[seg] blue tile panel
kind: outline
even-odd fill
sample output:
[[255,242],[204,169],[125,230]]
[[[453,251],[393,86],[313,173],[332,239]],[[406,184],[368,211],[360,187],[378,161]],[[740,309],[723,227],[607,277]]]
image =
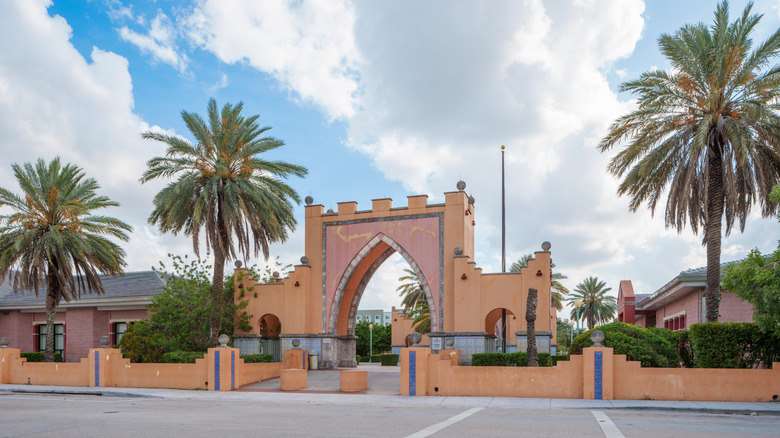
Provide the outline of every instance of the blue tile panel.
[[470,362],[473,354],[487,352],[486,344],[486,340],[484,336],[457,336],[454,338],[454,342],[453,348],[456,349],[461,350],[462,354],[462,361]]
[[231,389],[236,389],[235,378],[235,351],[231,351]]
[[306,370],[307,366],[307,353],[306,351],[302,351],[301,353],[302,357],[302,369],[305,370]]
[[94,355],[95,361],[95,387],[99,387],[100,386],[99,381],[99,366],[100,352],[96,351]]
[[416,396],[416,352],[412,351],[409,354],[409,396]]
[[220,353],[219,351],[215,351],[215,381],[214,379],[215,385],[215,390],[218,391],[220,390]]
[[[315,352],[321,356],[321,348],[322,338],[297,338],[301,343],[299,348],[309,351],[310,353]],[[281,348],[283,351],[293,349],[292,342],[295,338],[281,338]]]
[[600,352],[595,352],[594,382],[595,388],[595,399],[602,400],[602,352],[598,351]]

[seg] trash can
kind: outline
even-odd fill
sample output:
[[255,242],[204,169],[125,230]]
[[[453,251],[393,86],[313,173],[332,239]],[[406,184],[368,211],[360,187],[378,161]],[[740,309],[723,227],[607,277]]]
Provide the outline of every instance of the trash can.
[[312,370],[317,370],[318,368],[318,352],[310,352],[309,355],[309,369]]

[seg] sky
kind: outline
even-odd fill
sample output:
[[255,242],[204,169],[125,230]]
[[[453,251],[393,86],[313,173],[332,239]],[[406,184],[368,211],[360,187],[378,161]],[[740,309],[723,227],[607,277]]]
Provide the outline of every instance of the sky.
[[[705,249],[689,227],[680,233],[664,227],[663,209],[654,218],[646,208],[629,213],[629,200],[616,194],[618,180],[604,169],[617,150],[602,154],[595,148],[613,120],[636,106],[632,95],[618,92],[620,83],[649,70],[670,68],[657,47],[657,38],[688,23],[711,22],[716,0],[628,0],[398,1],[388,2],[335,0],[237,1],[8,0],[0,3],[0,186],[20,193],[9,166],[54,157],[79,165],[101,185],[101,192],[122,205],[104,213],[123,219],[134,228],[127,250],[127,271],[148,270],[173,254],[192,254],[190,237],[160,233],[147,223],[154,196],[168,181],[138,183],[149,159],[164,154],[164,144],[142,140],[141,132],[156,130],[191,138],[180,117],[181,110],[203,114],[211,97],[219,104],[244,102],[244,115],[260,114],[259,124],[273,128],[267,133],[286,143],[267,157],[306,166],[309,175],[286,181],[301,195],[334,210],[338,202],[357,201],[359,209],[371,209],[371,199],[391,197],[395,206],[406,206],[406,196],[425,194],[436,203],[462,179],[476,200],[476,261],[485,273],[501,271],[501,145],[506,145],[507,264],[551,241],[553,260],[569,289],[591,275],[605,281],[616,296],[619,280],[632,280],[636,293],[653,293],[683,270],[706,265]],[[744,231],[723,239],[722,262],[743,258],[751,248],[774,251],[780,230],[776,217],[763,218],[755,207]],[[395,287],[407,262],[395,255],[376,272],[359,307],[388,309],[400,303]],[[303,205],[294,210],[299,226],[285,243],[272,246],[271,254],[285,264],[297,264],[304,251]],[[753,38],[761,42],[780,26],[780,0],[764,0],[753,7],[764,16]],[[731,1],[732,18],[741,12],[747,2]],[[263,266],[263,259],[244,261]]]

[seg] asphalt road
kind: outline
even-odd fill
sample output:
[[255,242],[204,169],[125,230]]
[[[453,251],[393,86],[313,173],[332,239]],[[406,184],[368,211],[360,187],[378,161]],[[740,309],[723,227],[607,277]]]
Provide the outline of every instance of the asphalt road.
[[318,403],[296,400],[169,399],[52,394],[23,394],[7,392],[0,394],[0,437],[141,437],[150,436],[183,437],[261,436],[268,437],[480,437],[484,436],[573,437],[707,437],[780,436],[780,415],[738,415],[684,411],[565,409],[534,409],[499,407],[477,407],[426,405],[376,405],[344,402],[338,403]]

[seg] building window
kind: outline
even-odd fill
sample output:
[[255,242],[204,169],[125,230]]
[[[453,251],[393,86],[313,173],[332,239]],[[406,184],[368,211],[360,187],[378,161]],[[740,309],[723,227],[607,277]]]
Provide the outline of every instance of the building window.
[[357,321],[361,321],[361,315],[357,315],[356,318]]
[[381,319],[380,315],[375,315],[375,320],[378,321]]
[[113,345],[119,345],[122,337],[126,332],[128,327],[128,322],[118,322],[114,324],[114,340]]
[[[64,324],[54,324],[54,352],[62,355],[64,360]],[[38,343],[38,351],[46,351],[46,344],[47,328],[45,324],[37,325]]]

